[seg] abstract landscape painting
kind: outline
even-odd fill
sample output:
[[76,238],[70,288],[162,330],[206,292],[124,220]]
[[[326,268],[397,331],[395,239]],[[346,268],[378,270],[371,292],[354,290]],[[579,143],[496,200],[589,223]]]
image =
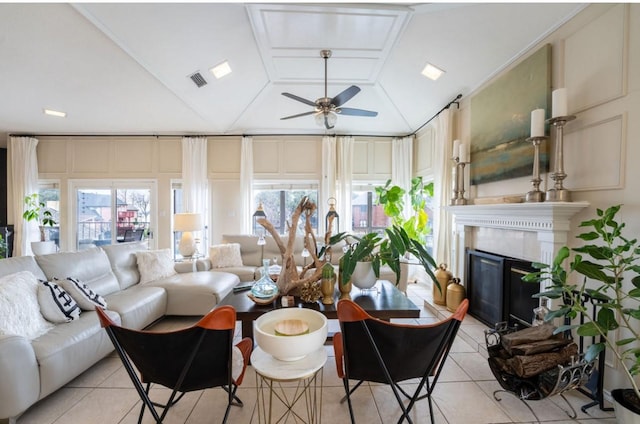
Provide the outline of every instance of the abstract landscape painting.
[[[541,108],[546,110],[545,117],[550,118],[551,46],[545,45],[522,62],[485,88],[471,99],[471,121],[470,160],[471,184],[479,184],[531,175],[533,167],[533,143],[525,141],[530,135],[530,121],[531,111]],[[547,172],[549,165],[548,142],[543,142],[540,146],[540,172]]]

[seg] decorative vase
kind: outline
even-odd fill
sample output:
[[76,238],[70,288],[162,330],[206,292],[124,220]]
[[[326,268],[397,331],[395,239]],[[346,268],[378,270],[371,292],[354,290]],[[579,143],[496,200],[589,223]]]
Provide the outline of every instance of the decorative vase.
[[351,280],[346,283],[343,283],[342,273],[341,269],[339,272],[338,283],[338,287],[340,292],[340,296],[339,298],[340,300],[345,299],[351,299],[350,293],[352,288],[352,284]]
[[351,282],[352,282],[354,286],[362,290],[371,289],[375,284],[377,280],[373,267],[371,262],[357,262],[351,278]]
[[466,292],[465,287],[460,284],[460,278],[453,278],[450,283],[447,287],[446,292],[446,306],[447,310],[451,312],[455,312],[458,307],[466,297]]
[[263,259],[263,270],[261,278],[252,285],[251,292],[252,296],[259,299],[266,299],[273,298],[278,295],[279,290],[277,285],[271,278],[269,274],[269,267],[270,259]]
[[433,294],[433,300],[435,304],[442,305],[446,305],[446,293],[448,284],[452,280],[453,276],[451,272],[447,270],[447,264],[441,263],[438,267],[434,274],[440,286],[440,290],[434,283],[432,288]]
[[637,398],[634,391],[631,389],[615,389],[610,392],[614,401],[614,406],[616,419],[619,424],[636,424],[640,423],[640,402]]
[[320,286],[323,297],[322,298],[322,303],[326,305],[330,305],[334,303],[335,283],[336,279],[334,274],[334,276],[330,278],[322,278],[321,282],[321,286]]
[[41,255],[45,255],[49,254],[56,253],[56,246],[54,241],[39,241],[37,242],[31,242],[31,249],[34,255],[40,256]]

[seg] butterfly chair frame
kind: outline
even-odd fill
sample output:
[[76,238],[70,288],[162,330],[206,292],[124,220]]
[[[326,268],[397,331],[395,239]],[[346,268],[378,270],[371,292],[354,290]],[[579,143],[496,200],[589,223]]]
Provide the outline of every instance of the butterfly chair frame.
[[[100,307],[96,309],[102,326],[107,332],[117,352],[142,401],[138,423],[141,423],[146,407],[148,407],[156,423],[161,423],[165,418],[170,408],[178,402],[185,393],[215,387],[222,387],[229,394],[223,424],[227,420],[231,405],[243,406],[242,402],[236,395],[237,388],[242,382],[253,346],[252,341],[248,338],[243,339],[236,345],[242,354],[243,364],[241,372],[235,380],[232,376],[233,339],[236,321],[236,310],[229,306],[223,306],[213,310],[192,326],[181,330],[165,332],[141,331],[126,328],[116,325]],[[165,404],[153,402],[148,396],[152,382],[173,390]],[[163,409],[161,414],[157,408]]]
[[[468,301],[464,300],[453,315],[447,319],[433,324],[423,325],[396,324],[380,320],[371,316],[351,300],[341,300],[338,304],[337,313],[342,331],[334,336],[333,343],[338,376],[342,378],[346,394],[342,401],[347,400],[351,421],[355,423],[351,395],[365,381],[389,384],[402,412],[398,422],[414,423],[409,414],[417,401],[427,398],[429,404],[431,423],[435,423],[431,396],[460,325],[468,309]],[[398,384],[406,380],[420,378],[418,386],[413,394],[408,393]],[[354,386],[350,387],[349,380],[359,380]],[[401,395],[410,400],[406,406]]]

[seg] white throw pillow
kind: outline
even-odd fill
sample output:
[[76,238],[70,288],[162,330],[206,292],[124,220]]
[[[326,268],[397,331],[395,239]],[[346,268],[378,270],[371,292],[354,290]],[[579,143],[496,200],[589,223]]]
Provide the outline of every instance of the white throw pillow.
[[54,323],[66,323],[78,319],[80,315],[81,310],[79,306],[72,296],[59,285],[54,282],[40,280],[38,291],[38,300],[41,312],[45,319]]
[[104,298],[100,295],[96,293],[84,283],[76,278],[69,277],[63,280],[55,279],[58,284],[67,292],[71,295],[71,297],[75,300],[82,310],[95,310],[96,306],[103,308],[107,308],[107,304]]
[[51,323],[47,322],[41,313],[38,301],[38,280],[33,274],[27,271],[21,271],[21,272],[10,274],[0,278],[0,335],[16,335],[24,337],[31,340],[36,338],[45,333],[55,326]]
[[160,250],[152,250],[136,252],[138,269],[140,274],[140,284],[172,276],[176,274],[172,253],[170,249],[162,249]]
[[209,253],[212,268],[235,267],[239,267],[243,266],[239,243],[228,243],[227,244],[211,245]]

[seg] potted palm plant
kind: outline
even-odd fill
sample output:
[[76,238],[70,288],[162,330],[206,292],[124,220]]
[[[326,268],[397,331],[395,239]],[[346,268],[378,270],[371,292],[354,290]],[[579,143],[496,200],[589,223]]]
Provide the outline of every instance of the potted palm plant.
[[23,218],[28,222],[35,221],[39,223],[40,237],[40,242],[31,242],[32,251],[37,255],[52,253],[54,253],[56,249],[54,241],[47,240],[45,228],[46,226],[53,227],[57,224],[50,209],[47,209],[45,203],[40,201],[38,193],[34,193],[24,198],[25,209],[23,213]]
[[[636,378],[640,372],[640,296],[640,246],[637,239],[630,239],[622,234],[626,224],[616,221],[616,215],[621,207],[617,205],[604,210],[597,209],[597,217],[579,225],[589,230],[577,236],[587,244],[571,250],[576,254],[570,260],[571,252],[567,246],[560,249],[551,265],[533,264],[539,271],[526,275],[523,280],[537,283],[548,282],[548,287],[537,296],[559,300],[559,308],[547,313],[546,320],[562,317],[575,318],[583,313],[585,323],[571,324],[558,327],[557,332],[574,329],[579,336],[594,337],[601,342],[592,344],[586,351],[586,360],[592,360],[608,347],[628,381],[630,388],[613,390],[617,418],[620,423],[630,410],[635,422],[640,418],[640,391]],[[601,302],[597,315],[593,318],[580,301],[584,293]],[[579,274],[581,281],[573,282],[572,274]]]

